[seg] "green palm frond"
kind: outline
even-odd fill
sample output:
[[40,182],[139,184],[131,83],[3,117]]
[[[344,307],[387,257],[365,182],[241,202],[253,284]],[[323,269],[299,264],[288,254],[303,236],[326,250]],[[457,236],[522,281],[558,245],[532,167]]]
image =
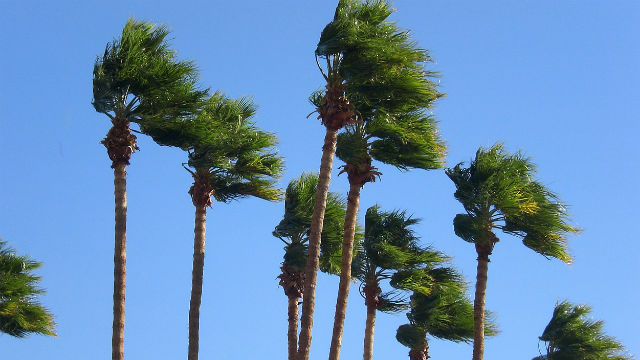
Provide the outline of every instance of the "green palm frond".
[[5,242],[0,239],[0,332],[17,337],[24,337],[32,333],[46,335],[55,336],[53,316],[37,300],[38,295],[42,294],[44,290],[38,287],[39,278],[31,273],[40,267],[41,263],[35,261],[26,256],[19,256],[11,249],[7,247]]
[[534,164],[519,152],[513,155],[506,152],[502,144],[497,144],[488,149],[480,148],[477,152],[475,158],[466,169],[461,163],[445,171],[456,187],[455,197],[464,207],[466,214],[458,214],[454,220],[454,228],[457,235],[466,241],[478,243],[484,243],[495,239],[492,235],[492,229],[496,228],[515,236],[522,238],[525,245],[544,256],[557,258],[568,263],[572,260],[567,251],[567,233],[577,233],[579,229],[569,224],[569,215],[565,204],[559,201],[558,197],[533,178],[536,170]]
[[585,305],[574,305],[566,301],[556,304],[552,318],[539,339],[547,344],[547,354],[534,358],[534,360],[563,360],[576,359],[595,360],[606,359],[625,360],[632,358],[623,353],[624,347],[613,338],[603,334],[603,321],[587,319],[592,309]]
[[[273,235],[281,239],[286,243],[285,250],[285,263],[290,266],[301,264],[299,270],[303,270],[306,262],[306,245],[309,235],[318,180],[318,175],[313,173],[303,173],[300,178],[290,181],[285,193],[285,210],[283,218],[273,231]],[[338,193],[328,192],[322,235],[320,261],[320,271],[336,274],[340,273],[340,266],[344,225],[344,219],[346,212],[346,202]],[[356,231],[357,240],[361,238],[360,231]],[[304,252],[299,251],[304,247]]]
[[281,199],[281,191],[275,187],[275,183],[283,169],[283,161],[276,151],[277,138],[274,134],[259,130],[251,119],[256,111],[256,106],[250,98],[231,99],[216,91],[206,102],[198,113],[188,118],[160,123],[145,123],[141,125],[142,131],[148,134],[160,145],[179,147],[188,152],[188,166],[195,170],[203,169],[209,172],[215,200],[226,202],[242,197],[251,196],[273,201]]
[[169,32],[166,26],[147,23],[130,18],[124,27],[120,38],[113,41],[107,45],[104,54],[96,59],[93,72],[93,105],[97,112],[107,114],[111,119],[118,118],[137,123],[170,121],[176,118],[188,116],[197,109],[207,92],[196,87],[198,76],[197,70],[192,61],[177,61],[175,52],[170,48],[166,39]]

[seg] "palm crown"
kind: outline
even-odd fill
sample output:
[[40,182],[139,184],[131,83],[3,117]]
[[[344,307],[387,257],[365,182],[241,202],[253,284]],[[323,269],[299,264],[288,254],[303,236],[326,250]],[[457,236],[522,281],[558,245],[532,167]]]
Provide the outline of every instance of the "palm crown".
[[23,337],[31,333],[55,336],[53,316],[37,301],[37,296],[45,292],[36,285],[40,278],[31,273],[42,265],[26,256],[16,255],[14,251],[6,246],[5,242],[0,240],[0,332],[17,337]]
[[[302,174],[300,178],[290,181],[285,193],[285,212],[283,218],[275,228],[273,232],[274,236],[282,240],[285,244],[284,264],[297,271],[303,271],[306,261],[307,242],[310,231],[314,200],[319,176],[315,174]],[[346,210],[345,200],[336,193],[328,192],[322,235],[320,262],[320,270],[334,274],[339,273],[341,253],[341,246],[344,229],[344,218]]]
[[117,118],[134,122],[167,120],[190,115],[207,91],[196,90],[197,72],[192,61],[176,61],[175,52],[169,48],[166,38],[169,32],[165,26],[157,26],[129,18],[122,32],[121,38],[108,44],[103,55],[96,60],[93,72],[93,105],[97,111],[105,114],[113,120]]
[[251,120],[257,108],[249,98],[233,100],[217,92],[208,99],[202,109],[195,115],[187,119],[159,124],[143,124],[141,129],[150,135],[159,145],[176,146],[188,152],[187,170],[202,184],[207,184],[204,193],[192,188],[192,196],[202,196],[204,201],[212,196],[218,201],[227,202],[240,197],[253,196],[268,200],[278,200],[281,195],[280,190],[274,188],[275,180],[282,170],[282,159],[274,148],[277,142],[276,138],[273,134],[259,130]]
[[469,167],[465,168],[460,163],[451,169],[447,169],[446,173],[456,186],[455,198],[464,206],[467,214],[457,214],[454,220],[454,230],[460,238],[478,245],[492,247],[498,240],[492,229],[499,229],[506,233],[522,238],[524,245],[545,256],[557,258],[568,263],[572,260],[567,251],[566,233],[580,231],[568,223],[568,214],[565,205],[559,201],[558,197],[533,178],[536,166],[519,152],[513,155],[506,153],[502,145],[498,144],[488,149],[479,149]]
[[534,358],[534,360],[567,360],[574,359],[597,360],[611,359],[618,360],[626,360],[631,358],[620,353],[625,348],[613,338],[603,334],[603,322],[590,320],[585,317],[592,311],[587,305],[574,305],[566,301],[556,304],[552,318],[539,339],[547,343],[547,354]]

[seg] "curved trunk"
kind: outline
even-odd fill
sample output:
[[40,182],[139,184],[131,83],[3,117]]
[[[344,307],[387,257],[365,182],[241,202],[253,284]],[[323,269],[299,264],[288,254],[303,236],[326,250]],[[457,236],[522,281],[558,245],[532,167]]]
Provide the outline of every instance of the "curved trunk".
[[490,251],[488,252],[476,245],[478,255],[477,274],[474,303],[474,331],[473,354],[473,360],[483,360],[484,344],[485,304],[489,257]]
[[376,307],[372,305],[367,305],[367,314],[365,330],[363,360],[372,360],[373,350],[373,343],[375,326],[376,314]]
[[113,303],[112,350],[112,360],[124,360],[124,334],[125,312],[125,295],[126,273],[126,215],[127,211],[126,188],[126,162],[118,162],[113,164],[114,172],[115,217],[115,238],[114,261],[114,280]]
[[206,205],[196,205],[195,218],[193,264],[192,273],[192,284],[189,315],[189,333],[188,356],[188,360],[197,360],[199,347],[199,321],[203,279],[204,258],[205,244],[206,218]]
[[351,278],[351,267],[353,255],[353,245],[359,204],[361,184],[357,183],[351,182],[345,218],[342,252],[341,272],[336,307],[331,345],[329,356],[329,360],[338,360],[344,327],[347,303]]
[[298,320],[298,298],[293,296],[289,296],[288,299],[288,360],[295,360],[297,353],[297,344]]
[[323,151],[311,225],[308,243],[308,255],[305,270],[305,285],[304,289],[301,322],[301,328],[298,349],[297,360],[308,360],[312,333],[315,296],[315,289],[319,264],[321,236],[326,205],[326,201],[330,182],[338,130],[327,128],[324,142]]

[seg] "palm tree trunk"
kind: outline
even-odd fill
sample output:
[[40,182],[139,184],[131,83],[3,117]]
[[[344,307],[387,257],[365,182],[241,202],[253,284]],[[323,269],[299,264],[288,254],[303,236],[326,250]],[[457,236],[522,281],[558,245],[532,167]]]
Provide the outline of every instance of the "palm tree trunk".
[[484,336],[485,314],[485,304],[486,290],[488,275],[488,267],[490,250],[488,251],[483,246],[476,244],[477,253],[478,253],[477,275],[474,302],[474,332],[473,355],[473,360],[482,360],[484,351]]
[[412,360],[426,360],[430,358],[429,353],[428,355],[429,347],[427,340],[425,339],[423,344],[421,348],[417,349],[411,349],[409,352],[409,359]]
[[193,264],[192,273],[192,284],[189,315],[189,333],[188,356],[188,360],[197,360],[199,348],[199,325],[200,309],[202,293],[204,260],[205,242],[206,220],[206,205],[196,205],[195,218]]
[[372,360],[373,350],[373,345],[375,325],[376,315],[377,310],[375,306],[369,305],[367,307],[367,314],[365,330],[363,360]]
[[288,299],[288,360],[295,360],[297,353],[298,318],[298,298],[293,296],[289,296]]
[[344,323],[351,278],[351,266],[353,255],[353,245],[359,205],[361,183],[354,182],[350,182],[350,190],[348,196],[347,208],[345,218],[340,281],[338,292],[331,345],[329,356],[329,360],[338,360],[344,327]]
[[298,347],[298,360],[308,360],[312,333],[315,296],[315,289],[319,264],[321,236],[326,205],[327,193],[328,195],[338,130],[327,127],[324,142],[318,183],[316,193],[308,243],[308,255],[305,270],[305,281],[301,321],[301,328]]
[[114,280],[113,305],[112,360],[124,360],[124,334],[125,312],[125,294],[126,272],[126,216],[127,210],[126,187],[126,162],[114,162],[113,166],[114,170],[115,219],[115,238],[114,261]]

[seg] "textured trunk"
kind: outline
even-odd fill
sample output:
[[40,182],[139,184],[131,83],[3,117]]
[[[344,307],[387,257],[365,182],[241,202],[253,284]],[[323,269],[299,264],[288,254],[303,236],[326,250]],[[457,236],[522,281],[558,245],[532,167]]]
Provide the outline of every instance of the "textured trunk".
[[425,338],[421,348],[417,349],[413,349],[409,351],[409,356],[410,360],[426,360],[430,358],[429,353],[428,355],[429,348],[428,343]]
[[125,312],[125,295],[126,273],[126,215],[127,211],[126,188],[126,163],[123,162],[113,163],[114,173],[115,217],[115,238],[114,261],[114,276],[113,309],[112,360],[124,360],[124,334]]
[[329,188],[338,130],[336,129],[327,128],[324,143],[319,176],[308,243],[308,255],[305,270],[305,283],[301,321],[301,328],[298,349],[297,360],[308,360],[312,334],[314,305],[315,299],[315,289],[319,264],[321,236],[326,205],[326,201]]
[[188,360],[197,360],[199,347],[199,325],[200,309],[202,293],[204,260],[205,242],[206,220],[206,205],[196,206],[195,217],[193,265],[192,272],[192,284],[189,315],[189,333],[188,356]]
[[475,245],[478,253],[477,276],[475,292],[474,307],[474,332],[473,355],[473,360],[483,360],[484,345],[485,301],[487,281],[489,257],[490,251],[488,252]]
[[357,183],[351,182],[345,218],[340,281],[338,292],[331,345],[329,356],[329,360],[338,360],[342,338],[351,278],[351,266],[353,255],[353,245],[359,204],[361,184]]
[[372,360],[373,352],[373,345],[375,325],[376,315],[376,307],[368,304],[367,309],[367,314],[365,332],[364,345],[363,360]]
[[297,353],[297,344],[298,320],[298,298],[293,296],[289,296],[288,299],[288,360],[295,360]]

